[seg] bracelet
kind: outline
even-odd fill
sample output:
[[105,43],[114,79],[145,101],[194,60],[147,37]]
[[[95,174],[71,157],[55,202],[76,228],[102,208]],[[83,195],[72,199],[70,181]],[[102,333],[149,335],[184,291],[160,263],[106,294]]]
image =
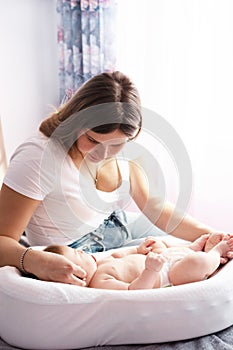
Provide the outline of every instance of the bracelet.
[[25,270],[24,265],[24,259],[28,251],[33,250],[31,249],[33,248],[29,247],[25,249],[22,254],[20,258],[20,269],[23,274],[28,275],[29,273]]

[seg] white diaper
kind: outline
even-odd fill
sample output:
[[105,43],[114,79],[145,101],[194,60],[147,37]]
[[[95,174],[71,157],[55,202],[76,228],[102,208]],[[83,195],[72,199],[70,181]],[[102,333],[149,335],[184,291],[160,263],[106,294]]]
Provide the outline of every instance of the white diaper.
[[172,286],[172,282],[171,284],[169,277],[170,263],[168,260],[167,262],[165,262],[160,272],[160,286],[161,288],[168,287]]
[[162,253],[162,254],[167,260],[164,264],[160,272],[160,286],[161,288],[165,287],[172,286],[172,284],[169,278],[169,272],[170,268],[174,265],[174,263],[182,259],[183,258],[192,251],[189,248],[185,247],[172,247],[165,250],[167,251]]

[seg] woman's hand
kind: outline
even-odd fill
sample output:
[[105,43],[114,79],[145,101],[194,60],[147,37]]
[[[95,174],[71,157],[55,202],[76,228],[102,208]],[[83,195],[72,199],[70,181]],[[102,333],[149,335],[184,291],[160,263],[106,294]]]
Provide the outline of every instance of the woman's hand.
[[37,250],[30,250],[25,257],[24,262],[24,267],[27,272],[32,274],[36,276],[40,279],[45,281],[49,281],[65,283],[80,286],[86,286],[85,278],[87,273],[79,266],[75,264],[65,257],[61,255]]

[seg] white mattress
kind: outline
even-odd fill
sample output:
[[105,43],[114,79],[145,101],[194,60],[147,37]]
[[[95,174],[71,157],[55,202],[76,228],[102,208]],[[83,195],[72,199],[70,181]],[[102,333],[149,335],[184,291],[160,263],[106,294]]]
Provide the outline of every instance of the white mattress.
[[121,344],[134,344],[166,342],[197,337],[218,331],[233,324],[233,261],[230,261],[213,277],[205,281],[167,288],[150,290],[126,291],[100,290],[32,279],[21,276],[17,269],[10,267],[0,268],[0,335],[7,343],[26,349],[76,349],[91,346]]

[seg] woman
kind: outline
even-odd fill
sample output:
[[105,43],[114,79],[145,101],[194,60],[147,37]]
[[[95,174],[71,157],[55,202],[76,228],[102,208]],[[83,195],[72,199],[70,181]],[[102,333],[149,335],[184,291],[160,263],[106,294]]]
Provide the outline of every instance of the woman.
[[[108,213],[114,212],[115,216],[109,218],[103,225],[111,230],[104,236],[111,237],[108,249],[125,244],[132,238],[137,238],[133,228],[125,228],[117,215],[118,211],[126,206],[129,192],[139,208],[154,225],[165,231],[171,216],[175,217],[177,224],[171,233],[175,236],[193,241],[202,234],[211,230],[187,216],[183,217],[173,213],[173,207],[169,204],[162,203],[160,199],[152,195],[144,171],[134,162],[127,162],[115,157],[124,149],[126,144],[136,138],[141,129],[142,119],[139,94],[132,82],[123,74],[118,72],[100,74],[86,82],[67,103],[63,105],[46,120],[42,122],[38,133],[18,147],[11,160],[0,194],[0,266],[11,265],[36,276],[40,279],[82,285],[86,285],[82,279],[85,275],[85,271],[64,257],[37,250],[26,250],[18,241],[25,230],[31,245],[65,244],[79,246],[83,238],[96,228],[94,232],[94,241],[102,229],[101,223]],[[120,235],[125,234],[121,242],[114,243],[115,235],[115,226],[121,226]],[[155,233],[149,230],[150,235]]]

